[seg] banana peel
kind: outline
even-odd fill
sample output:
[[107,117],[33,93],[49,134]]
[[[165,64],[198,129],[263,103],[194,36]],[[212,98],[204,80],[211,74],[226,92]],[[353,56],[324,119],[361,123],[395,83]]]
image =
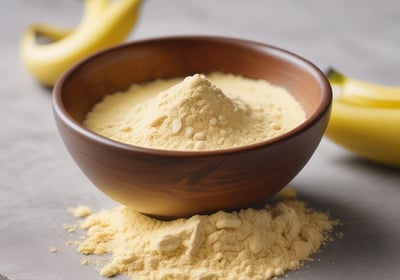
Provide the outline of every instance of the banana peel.
[[[30,73],[42,84],[47,86],[52,87],[64,71],[80,60],[89,55],[101,50],[118,44],[122,42],[128,37],[138,18],[138,13],[141,2],[140,0],[84,0],[85,9],[84,14],[78,26],[74,29],[65,29],[43,24],[39,24],[33,25],[26,29],[22,37],[20,48],[22,62]],[[38,44],[38,37],[44,37],[53,42],[46,44]]]
[[349,77],[330,67],[327,72],[327,76],[331,84],[340,88],[340,99],[345,101],[351,104],[364,106],[375,107],[396,108],[400,108],[400,87],[380,85],[359,80]]
[[378,163],[394,167],[400,167],[400,106],[398,105],[400,101],[400,88],[394,87],[389,87],[365,82],[347,77],[335,70],[327,72],[327,76],[332,85],[339,88],[339,96],[333,99],[331,116],[325,134],[329,139],[360,156]]

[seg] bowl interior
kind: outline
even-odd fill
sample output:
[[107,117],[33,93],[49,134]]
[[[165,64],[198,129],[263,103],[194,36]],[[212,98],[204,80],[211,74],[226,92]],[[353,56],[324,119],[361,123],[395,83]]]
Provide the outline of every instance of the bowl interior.
[[68,76],[69,81],[63,83],[62,96],[63,104],[67,112],[76,122],[81,123],[93,106],[106,95],[119,91],[124,91],[133,83],[147,82],[159,78],[183,77],[197,73],[207,73],[218,71],[230,73],[256,79],[264,79],[289,90],[302,105],[308,117],[312,116],[327,105],[329,98],[319,89],[324,86],[314,71],[307,71],[314,67],[300,58],[283,50],[257,43],[233,39],[193,37],[184,37],[182,38],[166,38],[162,40],[150,40],[128,44],[107,50],[99,56],[94,56],[75,66]]

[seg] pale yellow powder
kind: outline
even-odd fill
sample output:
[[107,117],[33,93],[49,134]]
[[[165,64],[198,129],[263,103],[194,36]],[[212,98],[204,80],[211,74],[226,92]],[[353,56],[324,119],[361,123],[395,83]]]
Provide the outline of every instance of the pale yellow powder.
[[71,225],[66,223],[64,224],[63,225],[63,229],[67,230],[68,232],[72,233],[76,232],[77,228],[77,226],[75,225]]
[[266,81],[249,79],[229,74],[215,73],[206,76],[198,74],[185,78],[179,78],[167,80],[159,80],[143,85],[133,85],[126,93],[118,93],[108,96],[93,108],[84,123],[86,127],[102,135],[118,141],[151,148],[175,150],[210,150],[230,148],[260,142],[280,135],[292,129],[302,123],[305,119],[305,113],[300,104],[285,89],[272,85]]
[[292,199],[296,198],[297,194],[296,190],[293,188],[289,187],[285,187],[277,193],[276,196],[281,197],[283,199]]
[[91,210],[90,208],[86,206],[81,205],[73,208],[69,208],[68,211],[73,214],[74,217],[78,217],[81,218],[87,216],[91,214]]
[[328,234],[338,222],[330,220],[326,214],[307,208],[303,202],[293,199],[278,202],[261,209],[244,209],[237,212],[226,212],[220,211],[211,215],[196,215],[190,218],[170,221],[161,221],[143,215],[124,207],[101,211],[87,217],[81,225],[88,235],[77,248],[83,254],[103,255],[107,253],[111,254],[109,262],[100,269],[101,276],[110,277],[123,273],[134,279],[192,279],[196,280],[219,279],[266,279],[284,274],[288,270],[296,270],[329,239]]
[[82,243],[80,241],[76,240],[69,240],[71,241],[67,241],[65,244],[65,245],[70,246],[78,246]]
[[49,248],[49,252],[54,253],[58,252],[58,248],[54,246],[52,246]]

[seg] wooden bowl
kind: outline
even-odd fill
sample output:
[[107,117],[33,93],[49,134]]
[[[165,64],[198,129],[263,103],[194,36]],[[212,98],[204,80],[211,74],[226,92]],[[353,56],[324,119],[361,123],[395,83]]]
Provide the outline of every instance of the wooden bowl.
[[[139,212],[162,218],[173,218],[213,212],[219,210],[231,210],[258,205],[285,186],[294,178],[307,162],[320,142],[328,121],[332,95],[330,86],[324,75],[312,64],[299,56],[278,48],[259,43],[231,38],[192,36],[152,39],[125,44],[103,51],[85,59],[67,71],[59,80],[54,89],[53,107],[56,122],[64,143],[75,161],[91,181],[102,191],[115,200]],[[159,78],[167,78],[191,75],[197,73],[220,71],[257,79],[265,79],[290,91],[303,106],[308,118],[302,125],[283,135],[267,141],[243,147],[212,151],[171,151],[146,148],[120,143],[101,136],[86,129],[81,124],[87,114],[105,95],[126,90],[131,84],[149,81]]]

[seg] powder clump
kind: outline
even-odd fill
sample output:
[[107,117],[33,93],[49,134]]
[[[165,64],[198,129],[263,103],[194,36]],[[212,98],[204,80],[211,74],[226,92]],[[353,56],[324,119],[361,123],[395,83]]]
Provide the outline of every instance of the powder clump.
[[100,134],[115,140],[131,144],[159,149],[180,150],[212,150],[229,148],[251,144],[263,141],[287,132],[305,120],[305,114],[299,103],[286,91],[282,88],[274,86],[265,81],[248,79],[228,74],[214,73],[208,76],[197,74],[182,79],[160,80],[143,85],[133,85],[129,91],[108,96],[89,113],[84,123],[86,127]]
[[285,271],[297,269],[329,239],[329,233],[338,222],[330,220],[327,214],[311,210],[301,201],[293,199],[276,202],[261,209],[243,209],[237,212],[228,212],[220,211],[210,215],[196,215],[189,218],[166,221],[162,221],[146,216],[124,207],[101,211],[90,215],[82,222],[81,227],[86,230],[88,235],[79,245],[78,251],[84,254],[101,255],[107,253],[111,254],[110,261],[100,269],[100,274],[106,277],[110,277],[120,274],[128,275],[133,279],[195,279],[199,280],[214,279],[268,279],[275,276],[283,275]]
[[49,252],[54,253],[58,252],[58,248],[54,246],[52,246],[49,248]]
[[73,208],[69,208],[68,211],[75,217],[80,218],[85,217],[91,214],[91,209],[88,207],[83,205],[79,205],[79,206]]

